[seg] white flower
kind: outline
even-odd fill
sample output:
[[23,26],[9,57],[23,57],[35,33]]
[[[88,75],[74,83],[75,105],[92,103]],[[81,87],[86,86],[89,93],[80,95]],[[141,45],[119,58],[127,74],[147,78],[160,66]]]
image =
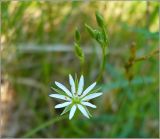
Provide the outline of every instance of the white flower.
[[89,102],[88,102],[89,100],[97,97],[103,94],[101,93],[103,92],[96,92],[99,90],[94,90],[92,89],[96,86],[96,82],[95,82],[89,86],[89,87],[84,90],[84,78],[82,74],[79,81],[79,84],[76,78],[75,82],[70,74],[69,77],[69,82],[71,87],[71,91],[67,89],[64,85],[58,82],[55,82],[55,84],[62,90],[57,89],[52,87],[53,90],[59,93],[60,94],[51,94],[48,96],[60,99],[67,101],[66,102],[56,105],[55,108],[61,108],[65,107],[61,115],[69,111],[70,109],[69,118],[70,119],[72,119],[75,113],[77,108],[80,110],[85,117],[89,118],[91,115],[88,110],[86,106],[93,108],[96,108],[96,106]]

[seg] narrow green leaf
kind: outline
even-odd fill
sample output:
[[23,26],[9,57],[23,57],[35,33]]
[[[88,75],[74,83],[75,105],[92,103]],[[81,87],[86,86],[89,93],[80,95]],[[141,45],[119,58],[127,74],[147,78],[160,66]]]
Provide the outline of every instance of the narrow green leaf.
[[95,39],[95,30],[88,25],[86,23],[85,26],[87,30],[93,39],[94,37]]
[[66,107],[65,108],[61,114],[62,115],[66,113],[71,109],[72,105],[70,105]]
[[91,117],[92,117],[91,113],[89,111],[86,106],[83,105],[83,106],[87,112],[90,118]]
[[91,90],[89,94],[94,93],[96,93],[100,91],[101,89],[101,87],[97,87],[99,88],[93,89],[92,92]]
[[51,89],[60,94],[65,95],[66,95],[64,92],[60,90],[53,87],[51,87]]

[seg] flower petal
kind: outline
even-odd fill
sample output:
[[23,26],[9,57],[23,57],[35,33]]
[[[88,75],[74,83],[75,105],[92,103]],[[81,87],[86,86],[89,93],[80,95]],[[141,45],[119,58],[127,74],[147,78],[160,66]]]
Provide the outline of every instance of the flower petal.
[[96,105],[94,105],[88,102],[82,102],[80,103],[86,106],[93,107],[91,108],[96,108]]
[[52,97],[64,100],[72,100],[68,97],[63,95],[57,94],[51,94],[48,96]]
[[58,82],[55,82],[55,84],[65,92],[68,96],[72,97],[72,95],[70,91],[62,84]]
[[77,90],[79,96],[80,95],[81,95],[83,90],[84,84],[84,79],[83,75],[81,75],[80,80],[78,86],[78,92]]
[[69,80],[71,87],[72,94],[74,95],[76,91],[75,87],[75,83],[72,76],[70,74],[69,76]]
[[76,105],[73,105],[70,112],[69,117],[70,121],[74,115],[74,114],[76,110]]
[[104,93],[99,92],[101,93],[94,93],[87,96],[82,99],[82,101],[84,101],[92,99],[97,97],[103,94]]
[[83,106],[79,104],[78,103],[78,107],[79,109],[85,117],[89,118],[89,116],[87,112]]
[[96,82],[95,82],[89,86],[83,93],[81,97],[81,98],[88,94],[95,86],[96,84]]
[[58,104],[54,107],[56,108],[62,108],[67,106],[71,104],[73,102],[63,102],[65,103]]

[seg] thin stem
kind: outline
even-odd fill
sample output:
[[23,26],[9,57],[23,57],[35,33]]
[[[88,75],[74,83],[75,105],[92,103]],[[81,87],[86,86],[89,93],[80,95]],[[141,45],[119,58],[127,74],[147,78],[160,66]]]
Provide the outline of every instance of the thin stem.
[[81,64],[81,74],[84,74],[84,70],[85,66],[84,67],[85,63],[83,58],[80,62]]
[[101,68],[99,74],[97,78],[97,83],[102,77],[103,73],[105,69],[106,63],[106,55],[107,57],[106,51],[106,47],[105,46],[101,47],[103,48],[102,51],[102,59]]
[[67,118],[67,115],[63,115],[65,116],[58,117],[50,120],[44,123],[43,123],[40,125],[31,130],[24,135],[23,138],[26,138],[30,137],[41,130],[51,125],[52,125],[52,124],[65,119]]
[[159,53],[159,49],[157,49],[153,51],[149,54],[145,56],[140,57],[135,59],[134,62],[145,60],[149,59],[150,57],[154,56],[154,55]]

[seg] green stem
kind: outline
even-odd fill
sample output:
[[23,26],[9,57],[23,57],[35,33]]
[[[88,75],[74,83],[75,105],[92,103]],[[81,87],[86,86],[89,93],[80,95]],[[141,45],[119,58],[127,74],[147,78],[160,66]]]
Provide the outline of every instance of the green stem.
[[36,127],[30,131],[25,134],[22,138],[26,138],[30,137],[41,130],[51,125],[52,125],[52,124],[65,119],[67,118],[67,115],[63,115],[65,116],[58,117],[50,120],[44,123],[43,123],[40,125]]
[[102,77],[103,73],[105,69],[106,63],[106,55],[107,57],[106,51],[106,47],[105,46],[101,47],[103,48],[102,51],[102,61],[101,68],[99,74],[97,78],[97,83]]
[[84,59],[80,61],[81,63],[81,74],[84,74],[84,69],[85,65],[84,67],[85,62],[84,64]]

